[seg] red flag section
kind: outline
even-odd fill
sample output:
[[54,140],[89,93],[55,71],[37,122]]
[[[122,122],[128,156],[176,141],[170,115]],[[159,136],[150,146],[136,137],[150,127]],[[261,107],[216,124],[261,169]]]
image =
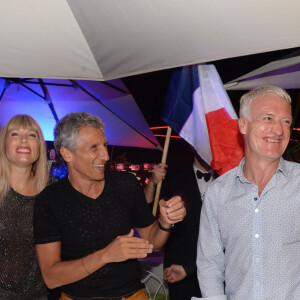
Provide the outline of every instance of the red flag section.
[[231,118],[224,107],[214,111],[209,112],[205,114],[206,119],[212,154],[213,158],[211,162],[211,167],[220,175],[224,173],[237,166],[244,155],[244,143],[243,138],[239,131],[238,124],[238,120]]

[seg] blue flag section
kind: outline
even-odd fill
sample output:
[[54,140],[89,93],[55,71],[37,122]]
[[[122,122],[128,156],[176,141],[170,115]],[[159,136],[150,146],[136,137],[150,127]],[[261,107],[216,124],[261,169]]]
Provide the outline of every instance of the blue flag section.
[[189,117],[193,110],[193,94],[196,89],[199,88],[199,77],[198,73],[197,66],[188,67],[178,68],[173,71],[164,104],[162,115],[162,120],[166,123],[175,131],[180,135],[181,130],[185,123]]

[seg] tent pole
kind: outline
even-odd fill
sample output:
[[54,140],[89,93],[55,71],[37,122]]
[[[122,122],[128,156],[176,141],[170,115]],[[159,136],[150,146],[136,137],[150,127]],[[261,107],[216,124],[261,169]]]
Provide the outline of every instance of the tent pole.
[[87,94],[104,107],[112,113],[131,128],[146,139],[149,142],[153,145],[160,149],[160,146],[158,145],[146,136],[139,130],[127,121],[121,116],[114,111],[91,93],[78,83],[78,81],[74,80],[70,80],[74,85],[78,87]]
[[7,80],[5,80],[5,85],[4,90],[3,88],[0,98],[0,102],[2,99],[2,98],[4,95],[7,89],[8,83],[7,85]]
[[[25,88],[29,90],[33,93],[45,100],[50,109],[53,116],[57,124],[59,120],[50,96],[49,92],[42,79],[38,79],[40,85],[43,91],[44,95],[44,96],[41,95],[29,87],[25,84],[24,84],[23,80],[20,80],[20,82],[16,82],[16,83],[21,85]],[[30,83],[29,81],[28,83]]]
[[59,119],[55,110],[50,94],[47,88],[44,83],[43,79],[41,79],[39,78],[38,80],[40,83],[42,89],[44,93],[44,98],[49,107],[56,122],[57,124],[59,120]]

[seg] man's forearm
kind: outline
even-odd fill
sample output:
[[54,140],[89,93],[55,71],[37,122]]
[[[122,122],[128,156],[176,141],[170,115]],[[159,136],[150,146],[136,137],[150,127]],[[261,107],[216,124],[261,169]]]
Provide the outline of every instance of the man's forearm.
[[134,237],[134,232],[132,228],[128,234],[116,237],[111,243],[104,248],[82,258],[70,261],[61,262],[61,243],[57,242],[45,244],[37,244],[36,247],[37,254],[41,270],[45,283],[49,288],[53,288],[75,282],[88,276],[108,263],[116,263],[125,261],[129,259],[134,259],[145,258],[153,249],[153,245],[148,242],[150,241],[140,238]]
[[57,287],[75,282],[85,278],[90,275],[94,272],[102,267],[106,264],[103,258],[103,250],[99,250],[99,251],[79,259],[74,260],[70,261],[59,261],[54,264],[48,268],[41,265],[41,269],[44,281],[48,288],[52,289]]
[[153,180],[150,179],[148,183],[144,188],[144,192],[147,203],[152,203],[154,199],[154,195],[156,190],[156,186],[153,181]]
[[[153,226],[150,233],[149,241],[154,247],[154,251],[159,251],[165,244],[169,237],[172,227],[171,225],[161,221],[157,221]],[[158,222],[161,222],[161,227],[167,229],[169,230],[162,230],[159,226]]]

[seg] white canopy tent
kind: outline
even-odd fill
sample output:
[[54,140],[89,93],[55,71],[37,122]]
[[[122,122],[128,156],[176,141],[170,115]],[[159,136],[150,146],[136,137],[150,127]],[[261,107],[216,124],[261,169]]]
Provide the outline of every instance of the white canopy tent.
[[106,80],[163,69],[245,55],[295,47],[300,46],[300,20],[299,16],[300,4],[298,0],[283,1],[261,0],[226,0],[171,0],[164,1],[154,0],[27,0],[0,0],[0,77],[89,79],[96,80]]
[[300,50],[294,52],[289,55],[282,58],[269,63],[244,75],[229,82],[223,86],[228,90],[248,90],[264,85],[273,85],[278,86],[285,89],[300,89]]

